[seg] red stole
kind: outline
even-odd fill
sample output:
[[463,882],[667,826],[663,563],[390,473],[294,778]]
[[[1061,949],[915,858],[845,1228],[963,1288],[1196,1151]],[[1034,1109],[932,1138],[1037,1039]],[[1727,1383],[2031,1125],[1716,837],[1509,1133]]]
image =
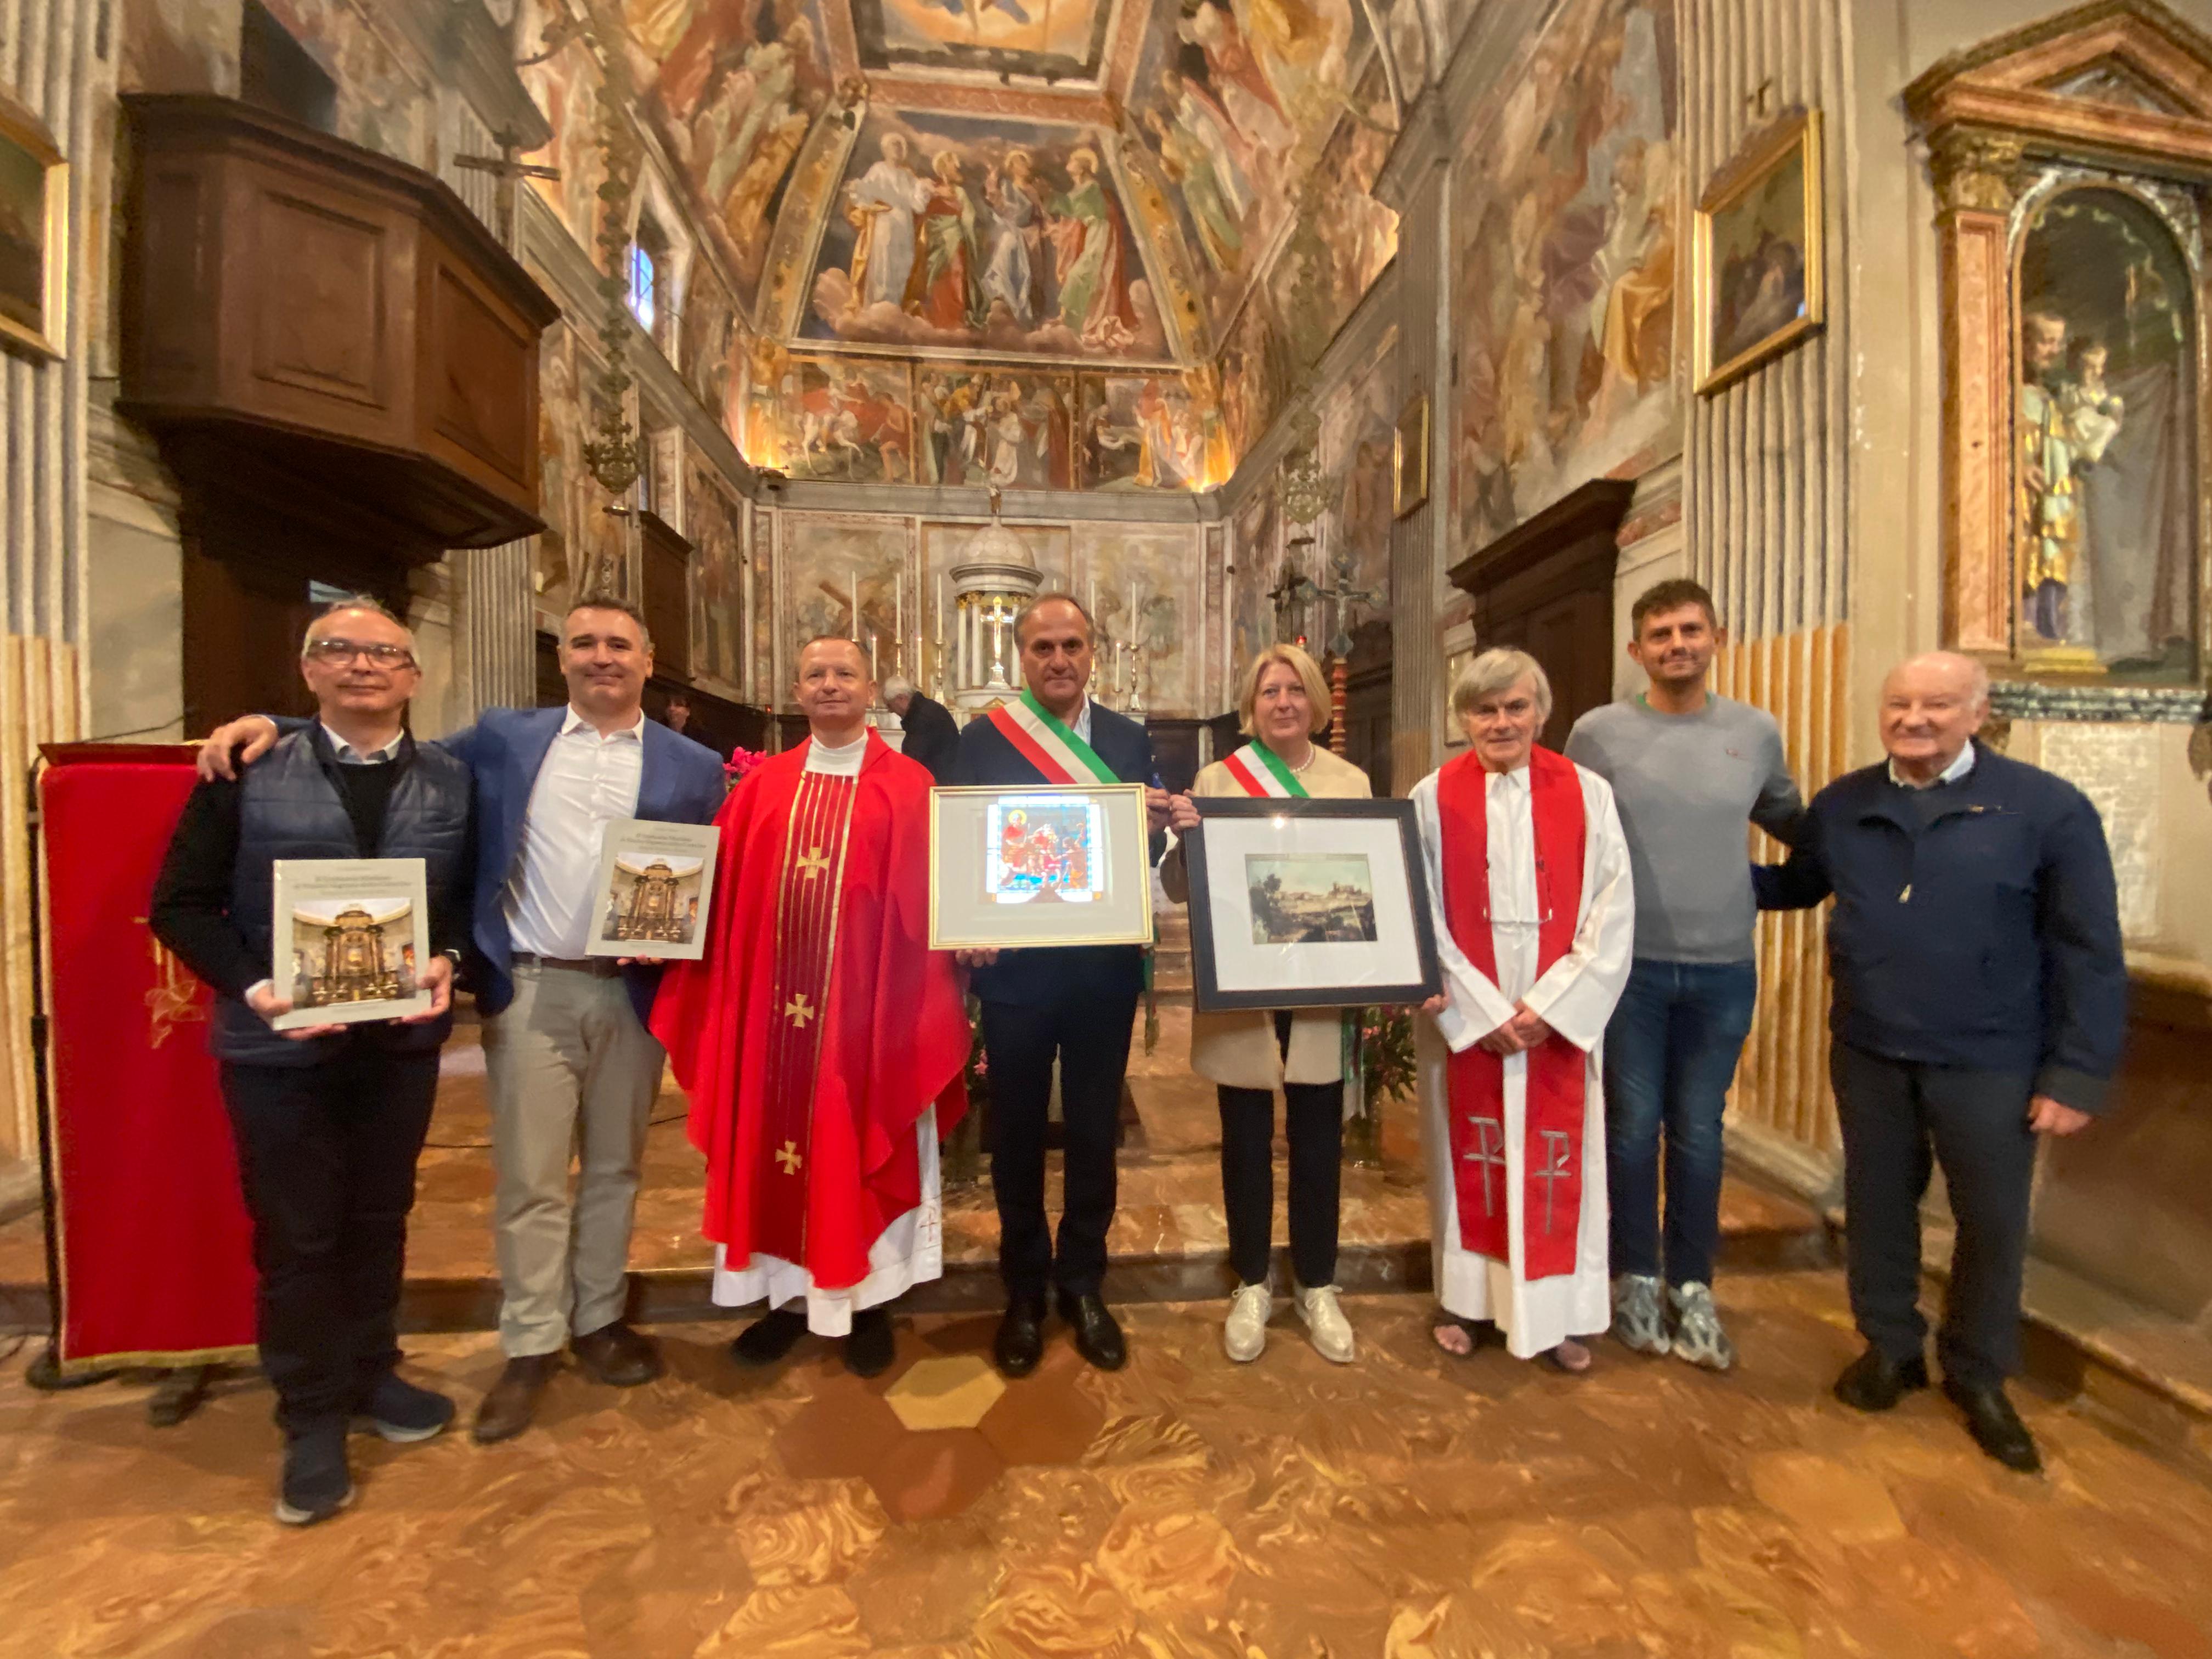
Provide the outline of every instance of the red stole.
[[951,956],[927,950],[929,774],[872,735],[857,779],[806,773],[807,744],[773,756],[733,790],[718,817],[723,843],[704,958],[675,965],[665,975],[651,1022],[690,1099],[690,1133],[708,1159],[703,1231],[738,1271],[763,1253],[803,1265],[818,1288],[847,1289],[867,1276],[869,1249],[886,1226],[921,1199],[915,1124],[933,1102],[939,1136],[950,1133],[963,1112],[969,1031]]
[[[1556,1033],[1528,1054],[1523,1140],[1523,1273],[1531,1280],[1574,1271],[1581,1205],[1587,1078],[1585,1053]],[[1510,1260],[1504,1098],[1504,1058],[1477,1045],[1449,1056],[1447,1109],[1462,1248],[1500,1261]],[[1538,976],[1571,949],[1583,895],[1587,824],[1582,785],[1574,764],[1552,750],[1533,748],[1529,763],[1539,927]],[[1486,771],[1470,753],[1449,763],[1437,775],[1444,908],[1449,931],[1475,969],[1496,983],[1498,975],[1490,905]]]

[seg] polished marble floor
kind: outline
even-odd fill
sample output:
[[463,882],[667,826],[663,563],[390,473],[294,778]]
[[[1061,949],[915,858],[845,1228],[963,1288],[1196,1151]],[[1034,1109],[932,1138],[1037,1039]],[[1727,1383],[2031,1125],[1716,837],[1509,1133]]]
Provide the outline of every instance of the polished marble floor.
[[[1255,1366],[1232,1367],[1217,1347],[1218,1304],[1130,1307],[1132,1364],[1115,1376],[1090,1372],[1059,1339],[1037,1376],[1006,1384],[979,1362],[988,1322],[933,1317],[902,1322],[893,1373],[862,1384],[811,1343],[777,1372],[739,1373],[721,1349],[734,1326],[694,1323],[664,1329],[672,1374],[648,1389],[618,1394],[563,1374],[538,1429],[505,1447],[477,1448],[459,1435],[413,1449],[356,1440],[360,1505],[324,1528],[287,1533],[267,1518],[275,1453],[265,1390],[240,1382],[177,1430],[152,1430],[126,1384],[42,1396],[19,1385],[20,1357],[0,1367],[0,1644],[6,1659],[661,1659],[661,1656],[1127,1656],[1128,1659],[1475,1659],[1475,1656],[2212,1656],[2212,1492],[2047,1400],[2025,1400],[2051,1466],[2041,1481],[2009,1474],[1978,1456],[1940,1401],[1922,1395],[1885,1419],[1857,1418],[1826,1398],[1825,1383],[1856,1346],[1832,1272],[1739,1274],[1720,1287],[1745,1363],[1726,1378],[1601,1346],[1598,1371],[1573,1380],[1492,1352],[1455,1362],[1426,1343],[1422,1297],[1355,1297],[1359,1362],[1327,1365],[1285,1312]],[[497,1364],[486,1336],[412,1340],[415,1370],[471,1404]]]

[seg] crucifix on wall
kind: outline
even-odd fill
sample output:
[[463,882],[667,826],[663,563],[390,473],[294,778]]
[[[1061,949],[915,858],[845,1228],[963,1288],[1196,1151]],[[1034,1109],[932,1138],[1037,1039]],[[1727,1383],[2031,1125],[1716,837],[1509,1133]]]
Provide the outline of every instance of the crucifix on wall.
[[521,161],[520,143],[511,131],[503,131],[495,137],[501,153],[497,158],[461,154],[453,157],[453,165],[463,169],[493,173],[495,180],[495,210],[497,233],[503,245],[513,246],[516,233],[517,181],[526,177],[556,181],[562,177],[557,168]]

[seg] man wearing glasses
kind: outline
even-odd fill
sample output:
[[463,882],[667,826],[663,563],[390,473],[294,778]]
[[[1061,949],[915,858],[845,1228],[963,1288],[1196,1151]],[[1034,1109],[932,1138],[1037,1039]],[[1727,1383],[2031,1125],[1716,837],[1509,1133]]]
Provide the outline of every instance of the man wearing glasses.
[[[593,1380],[611,1387],[641,1387],[663,1372],[657,1346],[625,1320],[629,1246],[647,1130],[666,1057],[646,1025],[659,970],[586,955],[603,841],[609,824],[633,817],[701,824],[711,820],[726,794],[723,766],[713,752],[643,715],[641,695],[653,670],[652,643],[636,608],[612,594],[583,597],[564,617],[559,657],[569,694],[565,708],[486,710],[475,725],[437,741],[474,775],[479,818],[469,980],[482,1018],[495,1165],[495,1240],[503,1290],[500,1330],[506,1365],[482,1402],[471,1432],[483,1443],[508,1439],[527,1429],[566,1347]],[[216,730],[201,750],[202,775],[228,775],[238,760],[258,766],[278,726],[252,714]]]
[[[415,744],[402,720],[420,678],[410,633],[373,599],[356,597],[330,607],[308,627],[301,671],[319,706],[319,718],[281,740],[244,780],[203,781],[188,799],[156,886],[150,918],[155,935],[219,994],[210,1034],[236,1144],[258,1272],[258,1340],[287,1444],[276,1519],[301,1526],[332,1516],[354,1496],[344,1448],[350,1418],[365,1417],[386,1439],[406,1443],[434,1437],[454,1415],[451,1400],[399,1379],[395,1324],[416,1164],[433,1110],[455,964],[468,933],[472,783],[466,766],[448,753]],[[432,1006],[407,1019],[276,1030],[269,1023],[292,1006],[270,975],[276,859],[422,858],[426,866],[430,956],[417,977]]]

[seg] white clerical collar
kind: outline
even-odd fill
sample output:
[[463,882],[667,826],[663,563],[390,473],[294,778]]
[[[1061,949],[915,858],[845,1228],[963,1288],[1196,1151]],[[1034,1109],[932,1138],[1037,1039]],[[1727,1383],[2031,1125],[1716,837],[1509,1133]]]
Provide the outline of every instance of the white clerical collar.
[[1966,775],[1974,768],[1976,758],[1976,744],[1970,739],[1954,760],[1936,778],[1926,784],[1917,783],[1901,775],[1893,758],[1887,763],[1890,781],[1898,787],[1913,789],[1934,787],[1952,783]]
[[391,762],[398,758],[404,737],[404,730],[386,744],[374,750],[362,750],[343,738],[325,722],[319,722],[330,743],[336,759],[340,764],[368,765]]
[[[596,729],[586,717],[572,704],[568,706],[560,732],[562,737],[569,736],[580,730],[592,730],[597,736]],[[628,738],[641,742],[646,720],[641,706],[634,726],[617,728],[605,734],[602,740]]]
[[856,775],[860,769],[867,752],[868,733],[864,726],[859,738],[846,744],[834,747],[823,744],[818,737],[810,736],[810,749],[805,768],[806,771],[838,775]]

